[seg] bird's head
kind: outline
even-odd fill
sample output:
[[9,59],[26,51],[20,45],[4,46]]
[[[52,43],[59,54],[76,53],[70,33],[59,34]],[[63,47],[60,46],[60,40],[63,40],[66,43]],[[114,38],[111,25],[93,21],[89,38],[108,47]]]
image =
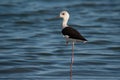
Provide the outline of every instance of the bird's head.
[[60,18],[63,18],[64,20],[68,20],[70,15],[69,14],[67,11],[63,11],[61,12],[60,13]]

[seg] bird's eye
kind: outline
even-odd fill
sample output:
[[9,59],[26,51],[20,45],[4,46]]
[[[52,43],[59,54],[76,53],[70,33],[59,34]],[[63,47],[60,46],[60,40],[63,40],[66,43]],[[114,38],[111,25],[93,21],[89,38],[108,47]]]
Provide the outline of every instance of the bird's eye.
[[62,15],[65,15],[65,13],[62,13]]

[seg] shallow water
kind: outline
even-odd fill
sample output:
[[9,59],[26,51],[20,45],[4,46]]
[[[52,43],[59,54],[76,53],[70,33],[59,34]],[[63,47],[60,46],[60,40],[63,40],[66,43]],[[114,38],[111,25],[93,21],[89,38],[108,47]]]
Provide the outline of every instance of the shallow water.
[[69,0],[69,2],[66,0],[50,0],[52,1],[46,0],[1,0],[0,5],[0,62],[0,79],[3,80],[9,79],[12,80],[27,80],[25,79],[32,80],[69,80],[69,76],[71,52],[71,43],[67,48],[64,39],[61,34],[61,24],[62,20],[48,20],[48,19],[59,15],[59,12],[63,10],[68,10],[71,15],[69,22],[69,24],[80,32],[89,41],[85,44],[81,43],[77,43],[75,46],[75,61],[73,67],[73,80],[119,80],[120,78],[120,36],[119,38],[120,32],[120,0]]

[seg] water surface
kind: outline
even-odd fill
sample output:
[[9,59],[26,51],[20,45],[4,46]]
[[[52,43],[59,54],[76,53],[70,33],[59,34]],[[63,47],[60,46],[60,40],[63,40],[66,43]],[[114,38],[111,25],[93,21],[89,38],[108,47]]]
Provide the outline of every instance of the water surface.
[[62,20],[46,20],[59,15],[59,11],[66,10],[71,14],[69,24],[76,29],[83,35],[88,39],[88,43],[85,44],[81,43],[77,43],[75,46],[75,61],[73,67],[73,80],[119,80],[120,78],[120,36],[119,38],[120,32],[120,0],[68,0],[54,0],[50,0],[52,1],[46,0],[2,0],[0,3],[0,60],[0,79],[3,80],[9,79],[10,80],[51,80],[69,80],[69,69],[71,54],[71,44],[66,47],[64,38],[62,37],[61,30],[61,26]]

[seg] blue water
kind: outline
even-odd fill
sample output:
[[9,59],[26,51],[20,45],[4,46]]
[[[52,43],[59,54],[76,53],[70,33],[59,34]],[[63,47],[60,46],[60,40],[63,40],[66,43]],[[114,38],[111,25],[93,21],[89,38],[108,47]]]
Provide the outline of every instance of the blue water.
[[88,41],[86,44],[80,43],[76,43],[75,48],[75,58],[73,68],[73,80],[120,80],[120,0],[64,0],[1,0],[0,3],[0,80],[69,80],[70,63],[71,53],[71,43],[67,47],[65,44],[65,40],[62,36],[61,31],[61,27],[62,19],[58,20],[47,20],[53,17],[58,16],[61,11],[65,10],[69,11],[70,15],[69,25],[78,30]]

